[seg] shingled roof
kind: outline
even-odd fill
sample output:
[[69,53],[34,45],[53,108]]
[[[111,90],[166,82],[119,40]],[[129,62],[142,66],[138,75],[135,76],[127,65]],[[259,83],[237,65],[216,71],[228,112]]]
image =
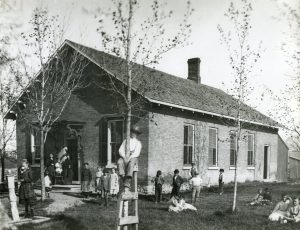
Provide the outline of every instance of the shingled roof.
[[[151,102],[167,105],[197,112],[206,113],[231,119],[236,117],[236,111],[232,108],[237,104],[237,100],[223,91],[213,87],[202,84],[197,84],[196,82],[169,74],[161,71],[134,63],[132,71],[134,77],[133,82],[133,88],[138,89],[141,85],[146,84],[148,90],[144,91],[143,96]],[[75,49],[95,64],[111,75],[115,77],[126,84],[125,75],[126,65],[125,60],[98,50],[84,46],[80,44],[67,40],[64,42]],[[248,122],[266,126],[277,127],[281,126],[277,122],[245,104],[243,104],[242,109],[241,116],[243,120]]]

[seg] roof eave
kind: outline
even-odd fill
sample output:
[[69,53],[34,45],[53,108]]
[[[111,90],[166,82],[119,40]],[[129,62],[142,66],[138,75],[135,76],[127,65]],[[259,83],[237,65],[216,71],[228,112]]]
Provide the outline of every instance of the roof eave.
[[[179,105],[171,103],[160,101],[146,97],[146,99],[153,103],[158,104],[164,105],[172,107],[186,110],[205,114],[215,116],[232,120],[236,120],[236,118],[234,117],[220,114],[207,111],[193,108]],[[248,120],[244,119],[241,119],[242,122],[244,122],[261,126],[269,127],[270,128],[277,129],[281,128],[279,126],[275,126],[262,123]]]

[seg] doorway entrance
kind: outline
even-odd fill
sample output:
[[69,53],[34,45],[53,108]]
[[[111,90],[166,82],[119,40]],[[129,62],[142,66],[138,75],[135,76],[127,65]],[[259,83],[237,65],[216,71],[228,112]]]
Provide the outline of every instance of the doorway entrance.
[[268,167],[269,163],[268,165],[269,161],[269,146],[265,145],[264,148],[264,162],[263,179],[268,179]]
[[68,153],[69,153],[72,164],[73,177],[72,180],[75,181],[79,181],[79,175],[78,165],[79,167],[78,160],[78,144],[77,139],[68,139],[67,141]]

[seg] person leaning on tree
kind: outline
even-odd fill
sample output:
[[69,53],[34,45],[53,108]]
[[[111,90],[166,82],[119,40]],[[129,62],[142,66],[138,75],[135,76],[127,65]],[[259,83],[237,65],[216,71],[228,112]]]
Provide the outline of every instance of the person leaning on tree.
[[124,186],[125,192],[130,190],[133,173],[134,166],[138,164],[138,158],[140,154],[142,146],[141,142],[137,139],[138,135],[142,134],[141,133],[140,128],[137,126],[133,126],[130,131],[129,152],[126,157],[126,139],[123,141],[119,149],[119,153],[120,157],[117,163],[118,165],[119,176],[123,177],[124,182]]

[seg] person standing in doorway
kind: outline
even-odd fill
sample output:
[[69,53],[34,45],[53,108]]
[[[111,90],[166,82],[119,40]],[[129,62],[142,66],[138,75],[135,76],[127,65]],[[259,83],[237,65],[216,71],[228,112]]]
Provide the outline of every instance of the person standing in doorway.
[[72,162],[68,153],[67,153],[65,157],[65,159],[63,163],[63,179],[65,184],[68,185],[72,184],[73,173],[72,166]]
[[49,154],[49,158],[47,159],[46,166],[47,167],[46,170],[48,171],[48,175],[51,181],[52,185],[55,183],[55,163],[54,156],[53,154]]
[[126,154],[126,140],[123,141],[119,149],[119,153],[120,157],[117,163],[118,164],[118,168],[119,174],[123,179],[124,183],[124,188],[125,192],[126,192],[130,191],[131,185],[131,181],[132,179],[134,166],[138,164],[138,158],[140,154],[142,146],[141,142],[137,139],[138,135],[142,134],[141,133],[140,128],[137,126],[133,126],[130,131],[130,135],[129,148],[130,152]]

